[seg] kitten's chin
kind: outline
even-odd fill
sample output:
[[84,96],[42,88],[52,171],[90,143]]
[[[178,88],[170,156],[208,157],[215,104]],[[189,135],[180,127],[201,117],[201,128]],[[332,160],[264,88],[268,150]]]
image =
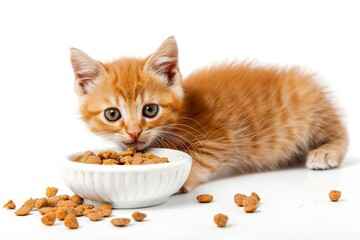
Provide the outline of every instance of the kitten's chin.
[[149,144],[145,142],[137,142],[135,143],[121,143],[121,147],[124,149],[131,148],[129,147],[133,147],[137,150],[135,151],[142,151],[149,147]]

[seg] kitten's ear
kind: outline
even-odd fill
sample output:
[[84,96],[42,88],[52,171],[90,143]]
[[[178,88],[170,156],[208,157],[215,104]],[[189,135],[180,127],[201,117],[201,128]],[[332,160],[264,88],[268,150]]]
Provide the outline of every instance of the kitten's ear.
[[78,95],[81,96],[88,93],[94,85],[101,75],[106,73],[106,71],[100,62],[93,59],[87,54],[80,50],[75,48],[71,48],[70,50],[71,62],[73,69],[75,77],[75,90]]
[[176,41],[174,37],[170,37],[165,40],[162,44],[148,59],[145,65],[144,70],[150,71],[154,73],[162,79],[165,80],[168,85],[172,85],[179,82],[181,79],[181,75],[179,71],[178,62],[178,49]]

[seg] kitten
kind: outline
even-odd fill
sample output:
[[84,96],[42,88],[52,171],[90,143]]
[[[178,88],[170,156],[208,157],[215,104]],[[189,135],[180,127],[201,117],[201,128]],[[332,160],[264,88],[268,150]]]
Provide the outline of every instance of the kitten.
[[336,110],[328,98],[324,89],[317,85],[313,76],[296,68],[286,69],[278,69],[270,67],[260,67],[249,64],[231,64],[215,66],[198,71],[183,80],[178,65],[178,48],[174,38],[170,37],[152,54],[145,59],[125,58],[106,63],[96,61],[78,49],[71,49],[71,61],[75,76],[75,88],[80,100],[80,112],[91,131],[110,138],[116,142],[123,148],[133,146],[140,150],[150,147],[161,147],[178,149],[189,153],[193,158],[193,164],[189,177],[181,190],[185,193],[224,169],[235,168],[241,173],[275,169],[280,167],[292,165],[297,162],[306,161],[306,166],[311,169],[329,169],[339,166],[346,153],[348,142],[347,134]]

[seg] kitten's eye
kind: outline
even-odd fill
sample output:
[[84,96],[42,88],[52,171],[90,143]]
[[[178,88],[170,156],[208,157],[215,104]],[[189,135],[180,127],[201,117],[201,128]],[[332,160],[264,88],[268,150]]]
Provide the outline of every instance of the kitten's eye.
[[113,122],[119,120],[121,118],[121,114],[119,110],[116,108],[108,108],[110,109],[106,109],[104,113],[106,119],[109,121]]
[[156,104],[150,104],[145,106],[144,106],[143,110],[143,114],[145,117],[152,118],[156,116],[158,112],[159,108],[160,107]]

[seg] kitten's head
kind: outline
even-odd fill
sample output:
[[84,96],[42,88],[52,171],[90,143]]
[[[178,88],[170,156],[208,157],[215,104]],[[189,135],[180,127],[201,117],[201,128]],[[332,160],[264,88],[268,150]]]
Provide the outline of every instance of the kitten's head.
[[134,146],[137,150],[141,150],[153,143],[156,144],[157,138],[161,136],[161,131],[164,126],[175,123],[178,115],[182,108],[183,92],[181,85],[181,76],[178,66],[178,48],[174,38],[170,37],[152,54],[145,59],[125,58],[106,63],[96,61],[79,49],[71,49],[71,61],[75,76],[75,90],[80,100],[80,111],[82,118],[87,124],[91,131],[107,137],[117,142],[123,148]]

